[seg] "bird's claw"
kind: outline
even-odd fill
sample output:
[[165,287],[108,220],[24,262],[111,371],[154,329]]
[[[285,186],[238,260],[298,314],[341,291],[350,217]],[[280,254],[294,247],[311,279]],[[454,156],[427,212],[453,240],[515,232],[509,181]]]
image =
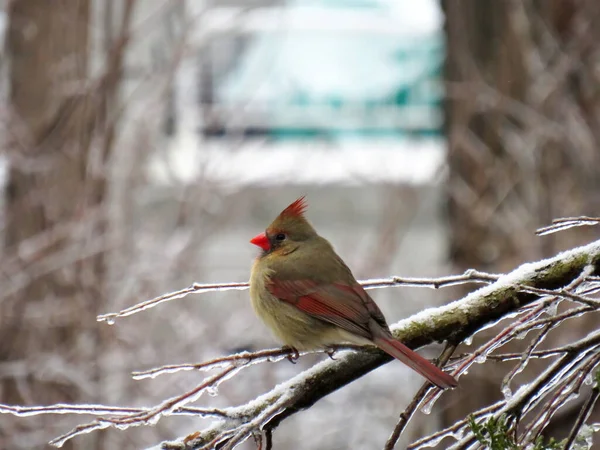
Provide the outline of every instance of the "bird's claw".
[[289,353],[286,357],[291,364],[296,364],[296,363],[300,356],[298,350],[295,348],[286,346],[285,345],[284,350],[288,351]]
[[328,356],[331,360],[336,360],[334,357],[334,356],[337,351],[337,349],[333,348],[326,348],[325,351]]

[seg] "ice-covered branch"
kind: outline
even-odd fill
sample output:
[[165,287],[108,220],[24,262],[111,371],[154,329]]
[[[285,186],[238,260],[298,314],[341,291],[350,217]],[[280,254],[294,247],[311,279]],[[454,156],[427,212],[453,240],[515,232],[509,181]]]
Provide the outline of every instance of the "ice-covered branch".
[[[365,281],[364,285],[369,288],[412,285],[436,288],[443,286],[471,282],[490,284],[464,298],[442,307],[431,308],[391,326],[395,336],[413,349],[438,341],[447,341],[449,349],[476,333],[508,318],[514,319],[496,335],[472,352],[450,361],[454,376],[460,377],[472,364],[485,362],[487,358],[520,359],[503,386],[508,392],[508,383],[532,358],[553,357],[559,360],[554,366],[556,393],[550,400],[552,413],[577,391],[583,380],[562,367],[592,370],[599,359],[593,354],[572,364],[563,361],[573,361],[573,355],[580,351],[596,351],[600,346],[600,338],[595,336],[571,345],[545,350],[537,348],[548,332],[563,321],[599,309],[600,303],[591,296],[597,294],[600,284],[600,240],[539,262],[526,264],[506,275],[501,276],[469,271],[462,275],[434,279],[394,278]],[[327,395],[389,361],[390,357],[375,348],[348,347],[339,347],[335,359],[325,360],[246,404],[215,410],[189,407],[205,392],[209,392],[244,369],[255,364],[296,357],[292,352],[283,349],[267,350],[251,353],[245,352],[195,364],[170,365],[133,374],[137,379],[188,370],[217,372],[202,381],[189,391],[149,408],[121,408],[98,405],[58,405],[25,409],[0,405],[0,412],[20,416],[36,414],[90,414],[97,417],[93,422],[81,425],[52,442],[57,446],[80,434],[109,427],[125,428],[152,424],[168,415],[195,414],[199,417],[212,416],[217,422],[181,441],[164,444],[164,448],[191,450],[209,448],[230,449],[252,437],[270,443],[270,433],[284,420],[299,411],[308,408]],[[215,285],[197,285],[144,302],[105,319],[110,320],[137,312],[165,301],[195,293],[213,290],[246,289],[245,282]],[[481,420],[524,407],[523,390],[511,398],[479,411],[473,415]],[[540,329],[523,354],[491,355],[494,350],[518,336],[534,331]],[[391,437],[391,447],[413,414],[418,403],[431,404],[442,393],[426,387],[400,419],[397,432]],[[454,427],[421,441],[423,445],[446,436],[464,434],[467,420]],[[560,301],[569,302],[571,306],[557,315],[553,310]],[[536,378],[540,390],[549,379],[548,371]],[[427,391],[434,393],[432,397],[421,402]],[[540,419],[548,421],[551,414]]]
[[537,235],[541,236],[554,233],[565,230],[570,228],[584,226],[592,226],[600,224],[600,217],[592,217],[582,216],[580,217],[575,217],[561,218],[553,220],[551,225],[545,227],[539,228],[536,232]]
[[[397,286],[427,287],[435,289],[469,283],[490,283],[496,281],[500,276],[496,274],[491,274],[474,270],[468,270],[464,274],[435,278],[422,278],[400,277],[396,276],[382,279],[374,279],[359,281],[367,289],[383,288]],[[209,292],[235,290],[245,290],[249,288],[248,282],[201,284],[195,283],[188,287],[177,291],[167,293],[149,300],[142,302],[115,313],[109,313],[98,316],[96,320],[113,324],[116,319],[132,315],[154,307],[166,302],[182,298],[192,294],[200,294]]]
[[[588,245],[562,253],[553,258],[523,265],[512,272],[499,278],[496,282],[469,295],[463,299],[439,308],[429,309],[396,324],[392,328],[396,337],[413,349],[437,341],[447,340],[452,343],[456,343],[470,336],[477,331],[534,302],[544,302],[539,295],[527,291],[524,287],[548,290],[558,290],[565,289],[582,279],[582,274],[593,276],[600,274],[600,240]],[[165,448],[178,449],[198,449],[219,445],[222,449],[232,448],[255,433],[276,428],[279,423],[300,410],[308,408],[320,399],[390,360],[388,356],[375,349],[369,349],[362,352],[346,354],[334,360],[325,361],[302,373],[249,403],[228,409],[228,413],[236,417],[246,418],[240,423],[226,420],[218,422],[186,442],[165,444]],[[532,312],[540,308],[539,304],[533,306],[525,316],[538,317]]]
[[591,393],[587,399],[578,416],[565,443],[564,448],[568,450],[571,449],[574,442],[581,429],[591,412],[600,394],[600,372],[596,372],[595,376],[594,385]]
[[[400,415],[399,419],[392,433],[388,439],[384,447],[384,450],[393,450],[406,426],[429,391],[433,387],[430,383],[425,382],[406,408]],[[444,350],[438,359],[438,366],[443,367],[448,361],[456,348],[456,344],[447,344]]]

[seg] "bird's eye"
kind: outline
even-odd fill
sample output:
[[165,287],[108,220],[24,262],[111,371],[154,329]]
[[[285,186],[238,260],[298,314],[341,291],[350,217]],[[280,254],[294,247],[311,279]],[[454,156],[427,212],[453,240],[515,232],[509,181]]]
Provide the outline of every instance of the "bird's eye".
[[283,233],[278,233],[275,237],[276,240],[278,241],[282,241],[286,239],[286,235]]

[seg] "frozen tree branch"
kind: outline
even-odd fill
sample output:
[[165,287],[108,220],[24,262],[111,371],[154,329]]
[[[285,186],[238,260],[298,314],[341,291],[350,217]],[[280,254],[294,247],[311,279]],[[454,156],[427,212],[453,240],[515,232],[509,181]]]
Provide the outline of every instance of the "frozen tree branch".
[[565,444],[564,447],[567,450],[571,449],[574,442],[585,421],[590,414],[600,394],[600,372],[596,372],[594,386],[591,393],[587,399],[583,407],[582,407],[574,425],[573,426]]
[[[507,415],[517,420],[542,402],[545,396],[555,388],[556,393],[550,397],[546,405],[531,423],[524,435],[524,444],[534,442],[542,429],[549,421],[556,410],[569,399],[572,394],[578,391],[587,376],[600,359],[598,354],[589,350],[594,346],[598,346],[600,334],[596,333],[592,337],[583,339],[574,345],[577,351],[572,351],[565,354],[551,365],[531,383],[522,387],[514,396],[508,397],[502,406],[489,415],[483,416],[498,418],[503,415]],[[451,447],[452,450],[456,450],[469,448],[475,441],[474,433],[468,432],[465,437]],[[560,377],[561,373],[569,373],[556,387],[551,383]]]
[[554,233],[565,230],[570,228],[584,226],[592,226],[600,224],[600,218],[596,217],[591,217],[583,216],[581,217],[575,217],[561,218],[553,220],[551,225],[545,227],[539,228],[536,232],[537,235],[541,236]]
[[[588,245],[562,253],[553,258],[525,265],[500,278],[494,283],[475,292],[460,300],[440,308],[426,310],[393,326],[394,335],[413,349],[433,342],[446,340],[452,343],[457,343],[470,336],[483,327],[499,320],[507,315],[531,304],[541,298],[535,294],[523,291],[522,287],[552,290],[565,288],[579,280],[582,272],[593,276],[600,273],[600,240]],[[261,430],[275,429],[283,420],[301,410],[308,408],[323,397],[389,361],[390,357],[374,348],[357,353],[348,353],[333,361],[325,361],[284,383],[248,404],[228,409],[229,416],[241,419],[237,421],[224,420],[201,432],[192,439],[179,443],[164,444],[165,449],[203,449],[219,445],[219,448],[230,449]]]
[[[496,281],[500,276],[474,270],[468,270],[464,274],[437,278],[416,278],[394,277],[383,279],[373,279],[360,281],[361,285],[369,289],[404,286],[419,287],[426,287],[435,289],[469,283],[483,283],[487,284]],[[162,303],[185,297],[191,294],[200,294],[209,292],[233,290],[247,290],[249,286],[248,282],[203,284],[195,283],[188,287],[177,291],[167,293],[149,300],[134,305],[116,313],[109,313],[98,316],[97,320],[106,322],[113,325],[116,319],[132,315],[157,306]]]
[[[503,319],[515,319],[498,334],[471,353],[452,359],[449,366],[458,378],[474,363],[482,363],[489,357],[505,360],[518,359],[517,366],[506,379],[502,387],[510,398],[508,383],[532,357],[558,357],[556,361],[525,390],[520,390],[512,398],[475,412],[474,417],[482,420],[505,413],[523,413],[532,402],[534,388],[543,390],[551,380],[558,380],[547,414],[535,423],[543,423],[579,389],[587,373],[591,372],[599,360],[597,349],[600,343],[597,333],[573,344],[545,351],[537,350],[538,345],[552,328],[563,321],[597,309],[600,303],[590,296],[600,290],[600,240],[545,260],[526,264],[508,274],[500,276],[470,271],[460,276],[429,280],[393,278],[362,282],[368,288],[410,285],[433,287],[469,282],[492,283],[462,299],[442,307],[429,309],[395,324],[392,329],[395,336],[413,349],[438,341],[448,341],[447,350],[440,360],[447,361],[455,345]],[[56,446],[80,434],[110,427],[124,428],[153,424],[166,415],[195,414],[199,417],[215,417],[213,425],[180,441],[162,444],[164,449],[231,449],[252,436],[260,443],[271,446],[271,432],[284,420],[390,360],[389,356],[375,348],[340,347],[338,357],[320,363],[245,404],[216,410],[190,407],[202,395],[235,376],[243,369],[258,363],[276,361],[293,356],[285,349],[265,350],[253,353],[244,352],[197,364],[172,365],[133,374],[138,379],[172,373],[183,370],[216,371],[188,391],[150,408],[120,408],[97,405],[59,405],[25,408],[0,405],[0,412],[20,416],[39,414],[90,414],[98,417],[94,421],[80,426],[53,441]],[[111,321],[118,317],[142,311],[159,303],[193,293],[211,290],[245,289],[245,282],[215,285],[196,285],[137,305],[105,319]],[[424,387],[406,410],[388,445],[391,449],[419,404],[431,405],[442,393],[436,389]],[[492,351],[514,338],[533,330],[540,330],[523,354],[489,355]],[[409,448],[419,448],[437,439],[464,432],[467,420],[413,444]],[[570,302],[575,306],[559,314],[548,311],[560,301]],[[539,429],[530,428],[527,439],[534,439]],[[463,438],[469,442],[474,438],[470,435]]]
[[[383,450],[393,450],[406,426],[429,391],[433,386],[426,381],[419,390],[405,410],[401,413],[398,421],[391,435],[385,445]],[[448,361],[456,348],[456,345],[452,344],[447,344],[442,354],[438,359],[438,366],[443,367]]]

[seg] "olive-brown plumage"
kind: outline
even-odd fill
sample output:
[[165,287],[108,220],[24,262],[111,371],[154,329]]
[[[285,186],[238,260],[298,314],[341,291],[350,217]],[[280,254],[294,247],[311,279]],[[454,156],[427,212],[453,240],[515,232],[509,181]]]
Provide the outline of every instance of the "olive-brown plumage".
[[394,338],[380,309],[353,276],[350,270],[334,250],[330,243],[319,235],[303,215],[307,205],[302,197],[285,209],[265,230],[250,241],[261,248],[263,252],[254,260],[250,281],[250,294],[253,307],[257,314],[283,343],[298,350],[306,350],[344,343],[367,344],[374,345],[408,365],[440,388],[448,388],[457,386],[456,380]]

